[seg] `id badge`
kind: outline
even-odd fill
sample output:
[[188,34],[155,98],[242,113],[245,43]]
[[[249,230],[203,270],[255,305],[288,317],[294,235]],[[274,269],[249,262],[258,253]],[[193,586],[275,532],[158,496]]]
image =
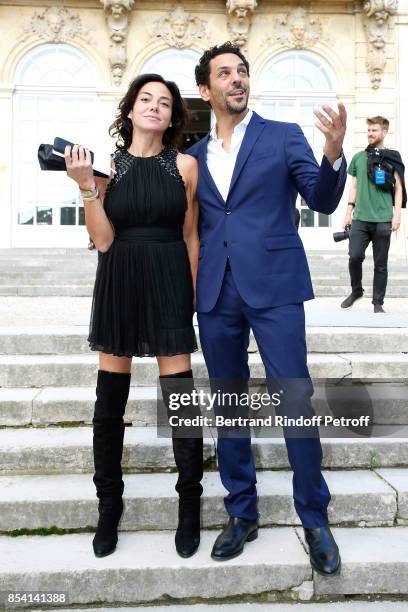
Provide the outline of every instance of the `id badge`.
[[375,184],[378,185],[384,185],[385,183],[385,172],[384,170],[380,168],[376,168],[375,173]]

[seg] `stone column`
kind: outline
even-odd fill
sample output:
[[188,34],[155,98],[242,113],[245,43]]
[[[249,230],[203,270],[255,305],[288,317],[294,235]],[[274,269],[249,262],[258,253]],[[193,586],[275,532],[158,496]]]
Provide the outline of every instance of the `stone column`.
[[12,106],[14,87],[8,83],[0,83],[0,109],[2,141],[2,145],[0,153],[0,216],[1,220],[0,229],[0,248],[8,248],[12,246],[12,228],[14,220],[13,217],[12,194],[12,160],[13,142],[12,127],[13,123],[12,118]]

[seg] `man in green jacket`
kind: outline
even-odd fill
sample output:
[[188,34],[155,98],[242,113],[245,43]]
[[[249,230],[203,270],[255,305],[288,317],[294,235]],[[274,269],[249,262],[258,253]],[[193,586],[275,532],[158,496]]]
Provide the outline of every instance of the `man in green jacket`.
[[[384,313],[383,306],[388,274],[387,265],[391,237],[391,233],[400,227],[403,195],[403,165],[398,152],[385,149],[384,140],[388,132],[389,121],[381,115],[367,119],[369,145],[367,149],[354,155],[347,171],[352,177],[347,210],[342,228],[351,225],[349,244],[349,269],[352,292],[341,304],[341,308],[348,308],[363,296],[362,279],[362,265],[367,247],[372,241],[374,264],[373,297],[374,313]],[[400,160],[394,165],[383,160],[388,158],[388,152],[393,160]],[[385,190],[387,181],[389,190]]]

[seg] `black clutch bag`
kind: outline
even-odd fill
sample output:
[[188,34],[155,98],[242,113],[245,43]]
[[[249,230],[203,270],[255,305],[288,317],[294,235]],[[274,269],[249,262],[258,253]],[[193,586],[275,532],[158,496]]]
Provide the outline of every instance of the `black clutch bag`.
[[[54,145],[46,144],[40,144],[38,151],[38,159],[41,170],[54,171],[66,171],[66,167],[64,155],[65,145],[73,146],[73,143],[57,137],[54,140]],[[109,178],[109,175],[100,171],[93,169],[94,176],[105,178]],[[92,164],[94,160],[94,155],[92,151],[90,151]]]

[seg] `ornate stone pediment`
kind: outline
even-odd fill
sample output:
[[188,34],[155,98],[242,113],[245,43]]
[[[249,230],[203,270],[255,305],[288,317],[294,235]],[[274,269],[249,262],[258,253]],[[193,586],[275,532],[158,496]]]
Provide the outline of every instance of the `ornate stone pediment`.
[[24,31],[25,36],[33,35],[46,41],[55,43],[62,42],[69,42],[69,40],[76,37],[80,37],[84,38],[83,34],[81,21],[79,15],[68,10],[62,7],[49,7],[43,11],[34,13]]
[[208,38],[207,26],[207,22],[195,16],[188,12],[181,6],[177,6],[172,9],[154,22],[152,32],[153,36],[160,37],[170,47],[182,48],[189,47],[196,41]]
[[318,16],[309,14],[303,7],[298,7],[276,18],[274,32],[271,36],[267,37],[266,42],[275,41],[288,48],[303,49],[313,47],[322,36],[323,30],[321,22]]

